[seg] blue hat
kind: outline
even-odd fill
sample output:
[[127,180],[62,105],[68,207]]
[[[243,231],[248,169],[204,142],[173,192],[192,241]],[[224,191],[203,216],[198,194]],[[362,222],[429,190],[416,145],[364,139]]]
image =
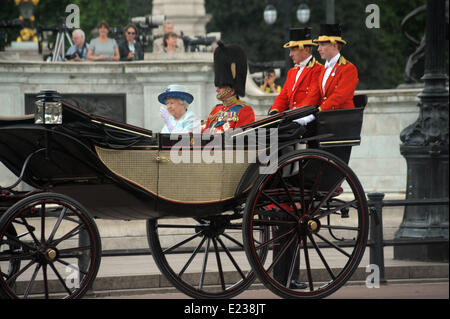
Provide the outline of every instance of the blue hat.
[[180,99],[187,102],[189,104],[191,104],[193,100],[194,99],[192,95],[186,92],[187,91],[185,87],[181,85],[173,84],[174,85],[169,85],[166,91],[160,94],[158,97],[159,102],[163,104],[167,104],[165,102],[167,98],[175,98]]

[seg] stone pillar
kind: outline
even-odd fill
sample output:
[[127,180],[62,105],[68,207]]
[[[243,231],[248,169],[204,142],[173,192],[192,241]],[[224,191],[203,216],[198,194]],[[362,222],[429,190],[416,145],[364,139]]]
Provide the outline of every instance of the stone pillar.
[[[423,79],[426,85],[419,95],[420,100],[419,104],[420,110],[419,118],[412,124],[403,130],[400,136],[403,143],[400,147],[400,151],[407,161],[407,187],[406,198],[415,200],[448,197],[449,152],[448,127],[449,94],[446,85],[447,77],[445,67],[445,1],[439,0],[428,0],[426,12],[427,16],[426,37],[425,72]],[[403,220],[395,237],[401,239],[449,239],[449,210],[448,206],[405,206]],[[400,259],[448,261],[449,253],[448,243],[413,246],[395,246],[394,251],[394,258]]]
[[[153,5],[152,14],[157,15],[161,14],[166,15],[166,19],[170,21],[174,24],[174,31],[179,34],[183,32],[184,35],[193,36],[199,35],[204,36],[206,32],[205,27],[211,16],[206,14],[204,4],[204,0],[153,0]],[[158,33],[162,33],[162,27],[155,31]]]

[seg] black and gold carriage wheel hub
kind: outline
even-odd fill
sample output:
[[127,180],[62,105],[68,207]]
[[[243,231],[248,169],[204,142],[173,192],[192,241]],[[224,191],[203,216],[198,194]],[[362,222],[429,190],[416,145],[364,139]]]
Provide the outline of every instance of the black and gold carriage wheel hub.
[[53,261],[57,256],[57,252],[56,250],[52,248],[49,248],[45,250],[45,254],[44,254],[46,259],[49,261]]
[[299,223],[299,227],[300,233],[316,233],[320,230],[320,226],[321,226],[320,222],[317,218],[313,218],[308,216],[306,216],[300,220]]
[[309,220],[307,223],[308,230],[310,230],[312,232],[316,231],[318,229],[319,225],[315,220]]

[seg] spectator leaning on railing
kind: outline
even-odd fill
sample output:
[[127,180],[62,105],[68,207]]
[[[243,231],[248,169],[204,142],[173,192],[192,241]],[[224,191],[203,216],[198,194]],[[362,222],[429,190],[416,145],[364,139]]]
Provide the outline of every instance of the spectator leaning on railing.
[[77,29],[73,31],[72,36],[73,42],[74,44],[67,50],[66,55],[66,60],[69,61],[80,61],[87,60],[89,45],[85,43],[85,35],[84,31],[80,29]]
[[137,33],[137,29],[134,24],[130,24],[125,27],[124,31],[125,35],[125,39],[120,42],[119,45],[120,61],[128,61],[143,60],[144,54],[143,48],[140,42],[136,40]]
[[103,21],[99,23],[97,28],[98,30],[99,36],[91,41],[89,45],[88,58],[91,61],[119,61],[120,57],[117,43],[114,39],[108,38],[108,35],[110,28],[107,22]]

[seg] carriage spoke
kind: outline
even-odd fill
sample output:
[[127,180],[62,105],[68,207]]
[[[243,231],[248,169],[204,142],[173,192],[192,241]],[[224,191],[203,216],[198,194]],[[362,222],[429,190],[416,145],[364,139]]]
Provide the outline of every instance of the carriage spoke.
[[224,277],[220,255],[219,250],[218,252],[217,242],[215,238],[212,238],[214,248],[215,252],[216,258],[219,274],[220,281],[222,289],[222,290],[226,290],[225,284]]
[[24,295],[24,299],[27,299],[33,285],[38,272],[41,266],[41,264],[36,264],[36,267],[30,280],[26,288]]
[[296,238],[296,234],[293,234],[290,239],[286,242],[280,250],[279,252],[273,260],[271,265],[265,270],[268,272],[270,272],[273,267],[278,263],[280,259],[284,254],[295,239]]
[[294,270],[296,262],[297,257],[299,253],[300,247],[300,241],[297,240],[296,246],[292,260],[290,266],[288,276],[286,283],[286,288],[289,288],[290,282],[291,284],[292,277]]
[[225,233],[221,234],[228,239],[233,242],[237,245],[242,248],[244,248],[244,245],[238,241],[234,238]]
[[313,209],[312,205],[311,207],[311,211],[313,211],[311,214],[311,216],[315,216],[319,211],[322,206],[323,205],[328,201],[335,191],[342,183],[345,179],[345,176],[344,176],[336,182],[333,186],[328,192],[321,200],[319,204]]
[[200,231],[188,238],[170,247],[163,250],[163,253],[167,253],[191,241],[197,237],[201,236],[203,232],[204,231]]
[[18,260],[26,260],[31,258],[31,257],[35,254],[26,252],[24,253],[13,253],[7,254],[3,253],[6,251],[3,251],[0,256],[0,263],[1,261]]
[[55,273],[63,287],[70,296],[72,292],[71,291],[67,286],[64,280],[59,273],[53,264],[54,263],[49,263],[49,264],[53,271]]
[[297,211],[296,203],[295,203],[293,198],[288,188],[288,186],[281,175],[281,171],[277,171],[277,174],[287,195],[291,204],[294,209],[296,216],[299,216],[298,209]]
[[299,178],[300,196],[300,201],[301,205],[302,215],[305,215],[306,211],[305,198],[304,176],[304,169],[303,165],[300,165],[301,163],[299,165],[299,174],[298,172]]
[[347,252],[337,245],[331,242],[319,234],[317,233],[313,234],[315,235],[328,244],[336,249],[343,254],[349,258],[351,258],[351,255],[347,253]]
[[11,276],[6,280],[6,283],[9,284],[13,281],[23,273],[31,266],[36,262],[33,260],[31,260],[27,265],[17,272]]
[[311,198],[310,203],[308,209],[308,211],[311,211],[313,206],[313,199],[315,194],[316,194],[320,183],[323,175],[324,165],[324,164],[322,161],[320,164],[320,167],[316,175],[316,177],[313,185],[311,191]]
[[[221,246],[224,250],[230,260],[242,278],[245,279],[245,275],[240,268],[229,250],[224,244],[222,240],[219,238],[217,238],[217,240]],[[227,238],[230,236],[226,236]]]
[[265,193],[267,192],[261,191],[261,194],[267,198],[270,202],[276,206],[281,210],[290,216],[296,221],[300,218],[291,212],[287,210],[283,207],[274,199],[270,196]]
[[45,243],[46,242],[45,237],[45,203],[44,201],[41,205],[40,213],[41,217],[41,243]]
[[295,227],[293,227],[293,228],[282,233],[276,237],[271,238],[273,239],[267,240],[267,241],[263,243],[258,246],[255,246],[255,249],[258,250],[259,250],[272,243],[276,241],[280,240],[284,237],[285,237],[295,231]]
[[34,233],[35,229],[35,228],[29,225],[25,218],[21,217],[22,222],[23,224],[26,228],[28,232],[32,238],[35,244],[35,245],[39,246],[40,245],[39,241],[35,235]]
[[85,225],[84,224],[80,224],[74,228],[70,231],[60,238],[52,242],[52,244],[56,246],[57,245],[63,241],[68,239],[79,234],[85,227]]
[[189,259],[182,269],[178,274],[179,277],[181,277],[184,273],[191,263],[193,259],[194,259],[198,252],[201,248],[206,239],[206,236],[204,236],[201,241],[198,245],[194,251],[191,255]]
[[305,263],[306,267],[309,286],[310,291],[312,291],[314,290],[310,263],[308,250],[307,245],[306,236],[302,236],[303,247],[305,259]]
[[67,207],[64,207],[59,216],[58,217],[57,221],[54,226],[52,231],[48,239],[49,242],[51,242],[59,227],[65,215],[66,215]]
[[320,258],[325,267],[327,271],[330,275],[333,280],[336,278],[333,273],[331,269],[326,261],[317,244],[313,238],[311,234],[308,234],[308,238],[309,238],[312,244]]
[[44,264],[43,267],[43,274],[44,290],[45,298],[48,299],[49,299],[49,291],[48,287],[47,270],[47,264]]
[[211,238],[208,237],[207,239],[207,243],[205,249],[205,253],[202,268],[201,277],[200,275],[199,289],[202,289],[205,277],[206,270],[208,258],[209,250],[210,246]]
[[88,275],[88,272],[80,270],[80,269],[62,259],[58,258],[54,260],[68,267],[73,269],[73,270],[77,271],[82,274],[84,275]]

